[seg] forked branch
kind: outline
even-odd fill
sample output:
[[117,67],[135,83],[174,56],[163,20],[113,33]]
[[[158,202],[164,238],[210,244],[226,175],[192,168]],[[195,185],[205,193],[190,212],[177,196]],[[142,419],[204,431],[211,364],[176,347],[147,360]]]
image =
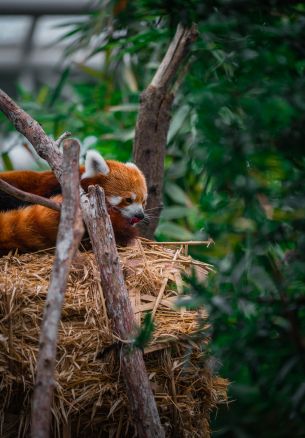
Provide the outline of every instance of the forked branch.
[[[162,196],[165,154],[168,131],[171,117],[171,109],[174,97],[172,86],[176,77],[180,67],[184,64],[189,52],[190,45],[197,37],[198,33],[195,24],[189,28],[184,28],[179,24],[176,33],[155,75],[150,84],[141,96],[141,103],[137,121],[133,150],[133,157],[135,162],[142,170],[146,178],[148,186],[148,209],[154,209],[154,217],[148,226],[142,228],[142,235],[152,239],[158,223],[160,214],[163,206],[162,201]],[[181,83],[181,76],[179,80]]]

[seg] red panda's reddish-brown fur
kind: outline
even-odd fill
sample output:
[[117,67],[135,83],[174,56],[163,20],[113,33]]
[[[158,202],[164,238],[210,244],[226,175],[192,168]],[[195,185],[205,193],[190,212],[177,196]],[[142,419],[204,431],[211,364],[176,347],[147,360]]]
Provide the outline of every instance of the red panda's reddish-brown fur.
[[[35,251],[48,248],[55,246],[60,216],[60,212],[38,205],[35,205],[23,208],[0,213],[0,255],[7,254],[10,250],[18,248],[21,252],[26,252]],[[108,211],[113,227],[117,244],[124,246],[137,236],[137,232],[136,228],[130,226],[126,219],[116,210],[110,207]],[[54,201],[61,202],[63,198],[59,195],[52,198]]]
[[[140,198],[143,187],[143,179],[139,178],[139,172],[134,169],[123,166],[120,162],[112,160],[107,160],[106,162],[110,170],[111,177],[106,175],[100,174],[91,178],[86,178],[81,180],[81,184],[86,192],[89,185],[100,185],[104,190],[106,195],[116,196],[118,195],[123,197],[132,191]],[[50,197],[54,194],[60,193],[60,185],[56,177],[52,171],[28,171],[20,171],[0,172],[0,178],[12,185],[26,192],[46,197]],[[84,166],[80,166],[80,175],[84,174],[85,170]],[[0,205],[0,211],[6,210],[5,205]]]
[[[39,250],[54,246],[56,241],[57,230],[61,213],[39,205],[31,205],[26,207],[9,209],[0,197],[0,254],[6,253],[12,249],[18,249],[23,252]],[[132,196],[133,202],[140,206],[144,206],[147,194],[146,182],[142,173],[133,165],[127,165],[116,161],[108,160],[106,165],[108,169],[106,174],[99,172],[94,176],[82,179],[81,184],[85,191],[92,185],[98,184],[104,188],[106,199],[119,198],[120,202],[116,202],[115,206],[109,203],[108,208],[114,231],[117,244],[126,246],[137,234],[136,229],[128,219],[121,212],[128,207],[128,199]],[[42,172],[26,171],[0,172],[0,178],[14,186],[24,191],[42,196],[49,197],[54,193],[60,192],[60,186],[53,172],[49,171]],[[62,199],[61,195],[51,197],[59,203]],[[86,170],[84,166],[80,166],[80,174],[83,175]]]
[[[1,231],[0,238],[0,250],[5,253],[12,249],[18,248],[22,252],[38,250],[54,246],[56,241],[57,231],[60,216],[60,212],[38,205],[34,205],[24,208],[0,213],[0,227]],[[55,200],[61,200],[61,196],[53,198]]]
[[46,197],[50,197],[56,191],[61,187],[53,172],[51,171],[42,171],[42,172],[26,170],[22,170],[20,171],[16,171],[0,172],[0,178],[8,183],[21,190],[34,194]]

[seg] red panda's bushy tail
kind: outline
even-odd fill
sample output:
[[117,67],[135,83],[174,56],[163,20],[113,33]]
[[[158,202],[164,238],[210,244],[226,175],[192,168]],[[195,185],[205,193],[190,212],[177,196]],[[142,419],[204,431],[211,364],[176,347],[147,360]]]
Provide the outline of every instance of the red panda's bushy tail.
[[[27,207],[5,212],[0,212],[0,253],[4,254],[17,248],[22,252],[35,251],[55,246],[56,241],[57,231],[60,218],[60,212],[38,205],[33,205]],[[59,203],[63,197],[57,196],[53,198]]]

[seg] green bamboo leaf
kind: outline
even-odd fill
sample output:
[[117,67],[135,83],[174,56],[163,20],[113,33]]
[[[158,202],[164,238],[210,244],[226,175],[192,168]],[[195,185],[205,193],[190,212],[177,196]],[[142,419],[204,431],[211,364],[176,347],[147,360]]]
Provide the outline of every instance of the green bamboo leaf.
[[191,207],[193,206],[192,202],[185,192],[183,191],[181,187],[174,183],[167,183],[165,186],[165,191],[168,196],[175,202],[186,206]]
[[50,97],[49,103],[49,107],[52,107],[60,96],[63,88],[68,78],[70,71],[70,67],[66,67],[68,68],[65,68],[54,90],[54,91]]
[[133,345],[133,346],[142,350],[144,350],[144,349],[150,341],[151,340],[154,329],[154,323],[151,312],[147,312],[144,317],[144,319],[143,323],[140,328],[137,335],[134,340]]
[[159,236],[165,236],[166,238],[173,239],[179,241],[188,240],[192,240],[194,237],[193,233],[179,225],[175,224],[171,222],[162,222],[158,227],[156,231],[156,235]]
[[195,208],[182,207],[178,206],[174,206],[172,207],[165,207],[162,212],[161,217],[162,220],[168,221],[168,220],[184,218],[189,216],[192,214],[196,213],[197,209]]
[[4,170],[9,171],[14,169],[12,162],[9,156],[8,152],[3,152],[1,155],[2,161],[4,166]]
[[190,112],[190,107],[187,105],[183,105],[176,111],[172,119],[170,127],[168,134],[168,142],[169,144],[182,127],[186,119]]
[[84,73],[91,77],[96,79],[101,80],[105,79],[105,74],[103,71],[99,70],[97,70],[84,64],[80,63],[76,63],[75,65]]

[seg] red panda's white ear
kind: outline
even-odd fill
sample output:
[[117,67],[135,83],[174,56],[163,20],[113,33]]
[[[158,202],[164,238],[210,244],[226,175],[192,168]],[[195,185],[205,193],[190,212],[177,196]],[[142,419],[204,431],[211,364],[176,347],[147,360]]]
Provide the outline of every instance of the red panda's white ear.
[[139,170],[139,169],[136,164],[135,164],[131,162],[126,162],[125,164],[127,167],[134,168],[138,170]]
[[106,162],[102,156],[96,151],[91,150],[87,152],[85,163],[85,171],[82,176],[81,179],[94,177],[101,173],[102,174],[107,176],[109,172],[109,168]]

